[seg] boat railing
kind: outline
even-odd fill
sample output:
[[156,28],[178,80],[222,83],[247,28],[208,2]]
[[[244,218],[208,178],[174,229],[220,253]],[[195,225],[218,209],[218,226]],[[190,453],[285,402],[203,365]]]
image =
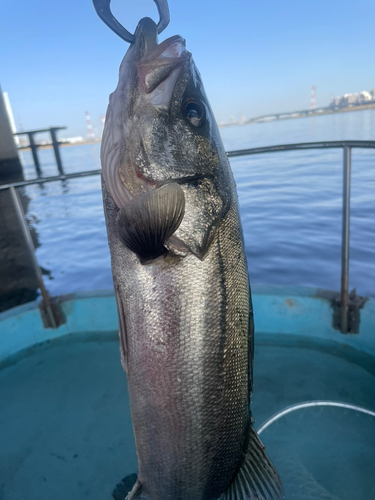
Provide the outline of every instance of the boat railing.
[[37,174],[39,178],[42,177],[42,171],[40,165],[38,154],[38,148],[44,146],[44,144],[39,144],[34,141],[34,136],[41,133],[49,133],[51,138],[51,142],[48,146],[52,145],[54,152],[57,167],[60,175],[64,175],[63,168],[59,148],[61,142],[57,140],[57,131],[66,129],[68,127],[49,127],[51,128],[26,131],[17,132],[12,135],[18,136],[27,135],[29,140],[29,144],[17,147],[19,150],[26,149],[30,148],[31,150]]
[[[375,141],[331,141],[288,144],[231,151],[226,154],[230,158],[268,153],[313,149],[324,149],[341,148],[343,152],[342,226],[341,261],[341,291],[334,304],[334,326],[343,333],[355,333],[356,329],[353,325],[358,324],[359,310],[365,302],[349,292],[349,254],[350,232],[350,204],[351,182],[351,153],[353,148],[375,149]],[[17,192],[17,188],[43,183],[83,177],[100,174],[101,170],[94,170],[68,174],[63,174],[58,165],[59,175],[28,180],[0,185],[0,190],[10,189],[12,199],[36,273],[42,297],[42,308],[47,319],[48,326],[54,328],[59,327],[59,316],[52,304],[42,278],[42,273],[35,256],[35,250],[20,199]]]

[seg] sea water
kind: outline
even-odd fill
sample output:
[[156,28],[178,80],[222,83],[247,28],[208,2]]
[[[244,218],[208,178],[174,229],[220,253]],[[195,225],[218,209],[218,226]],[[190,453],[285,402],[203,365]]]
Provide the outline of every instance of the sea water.
[[[230,159],[237,186],[251,283],[259,284],[302,285],[336,290],[340,289],[342,186],[342,172],[343,154],[341,149],[325,149],[263,154]],[[25,191],[30,199],[27,216],[38,235],[37,259],[44,270],[46,285],[52,295],[56,295],[112,287],[110,260],[101,195],[100,176],[93,176],[26,187]],[[223,128],[221,132],[226,150],[232,150],[297,142],[347,140],[375,140],[375,110],[360,111]],[[357,293],[367,296],[375,296],[375,150],[354,149],[352,155],[351,229],[350,252],[350,288],[357,288]],[[100,168],[100,143],[60,148],[64,169],[68,173]],[[53,149],[38,151],[44,176],[57,175]],[[30,152],[23,152],[22,157],[26,179],[35,178],[35,170]]]

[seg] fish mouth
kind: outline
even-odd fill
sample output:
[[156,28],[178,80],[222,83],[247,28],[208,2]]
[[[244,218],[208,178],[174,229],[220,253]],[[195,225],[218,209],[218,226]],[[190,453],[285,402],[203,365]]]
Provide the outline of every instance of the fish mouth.
[[186,49],[186,44],[185,39],[178,35],[173,36],[158,44],[157,41],[157,29],[155,23],[149,19],[142,19],[139,24],[136,31],[135,52],[136,54],[135,59],[139,58],[136,63],[138,78],[138,85],[139,95],[142,100],[151,104],[156,108],[165,109],[169,108],[172,96],[177,80],[179,74],[182,67],[191,55]]
[[[145,18],[140,21],[136,30],[134,43],[129,49],[120,67],[119,82],[117,87],[110,98],[102,140],[101,156],[103,177],[109,192],[118,208],[122,207],[130,202],[140,192],[162,186],[162,182],[155,181],[147,177],[141,169],[137,168],[137,163],[130,153],[123,164],[124,140],[132,134],[132,128],[136,122],[133,116],[127,111],[126,104],[130,94],[135,92],[137,106],[150,105],[159,110],[165,110],[169,108],[175,86],[181,69],[191,55],[186,49],[184,38],[178,35],[173,36],[158,44],[156,24],[150,18]],[[142,156],[147,157],[147,153]]]
[[[177,35],[169,38],[149,51],[141,58],[137,64],[140,90],[147,94],[153,93],[164,81],[169,80],[170,75],[181,67],[186,62],[190,55],[186,49],[186,43],[184,38]],[[175,79],[173,77],[173,87],[174,88]]]

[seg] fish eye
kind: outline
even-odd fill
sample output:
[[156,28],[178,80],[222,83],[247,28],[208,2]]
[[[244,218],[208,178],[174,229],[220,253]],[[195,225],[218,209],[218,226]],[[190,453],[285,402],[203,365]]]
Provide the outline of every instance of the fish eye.
[[199,127],[203,126],[206,122],[206,109],[204,103],[198,99],[190,98],[183,102],[182,110],[184,114],[191,124],[195,126],[195,127]]

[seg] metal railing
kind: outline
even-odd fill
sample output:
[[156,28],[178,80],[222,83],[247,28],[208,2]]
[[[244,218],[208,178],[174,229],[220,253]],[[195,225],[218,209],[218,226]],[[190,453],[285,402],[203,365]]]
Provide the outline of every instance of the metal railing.
[[[23,131],[12,134],[18,136],[27,135],[29,139],[29,145],[19,146],[18,148],[19,150],[26,149],[30,148],[33,156],[34,163],[38,177],[42,177],[42,172],[37,151],[40,147],[52,145],[54,151],[57,167],[60,175],[64,175],[62,163],[59,150],[59,145],[62,143],[57,140],[57,131],[66,129],[68,127],[52,127],[45,129],[41,129],[29,131]],[[51,143],[46,145],[42,144],[37,144],[34,139],[34,135],[41,133],[45,133],[49,131],[51,138]]]
[[[349,311],[349,253],[350,231],[350,202],[351,180],[351,152],[352,148],[362,148],[375,149],[375,141],[327,141],[325,142],[315,142],[280,145],[232,151],[227,153],[229,158],[259,154],[286,151],[290,151],[314,149],[326,149],[339,148],[343,149],[343,186],[342,219],[341,271],[341,286],[340,301],[336,302],[340,310],[338,315],[339,319],[337,326],[342,333],[348,333],[350,330],[349,326],[350,312],[355,316],[356,310]],[[351,299],[353,303],[353,310],[360,304],[353,295]],[[353,323],[356,323],[355,318],[353,318]]]
[[[349,280],[349,252],[350,230],[350,200],[351,178],[351,148],[364,148],[375,149],[375,141],[330,141],[328,142],[317,142],[290,144],[240,150],[227,152],[229,158],[274,152],[318,149],[339,148],[343,149],[343,192],[342,215],[342,237],[341,260],[341,287],[340,298],[336,302],[339,309],[338,315],[339,320],[336,326],[343,333],[355,332],[350,326],[350,314],[354,314],[350,309],[350,300],[354,309],[362,307],[360,302],[348,292]],[[58,319],[51,305],[47,290],[45,289],[40,268],[35,257],[35,251],[20,200],[15,188],[55,181],[63,181],[69,179],[101,174],[101,169],[83,172],[68,174],[62,174],[55,176],[47,177],[1,185],[0,190],[10,189],[15,209],[20,221],[38,280],[50,326],[55,329],[58,325]]]
[[51,303],[49,295],[45,287],[41,270],[36,258],[35,249],[30,232],[25,216],[19,195],[15,187],[11,186],[9,189],[14,207],[15,207],[17,217],[21,227],[32,263],[41,293],[49,324],[53,328],[57,328],[58,324]]

